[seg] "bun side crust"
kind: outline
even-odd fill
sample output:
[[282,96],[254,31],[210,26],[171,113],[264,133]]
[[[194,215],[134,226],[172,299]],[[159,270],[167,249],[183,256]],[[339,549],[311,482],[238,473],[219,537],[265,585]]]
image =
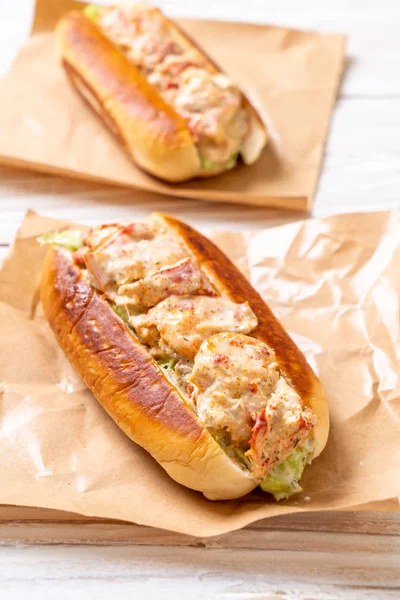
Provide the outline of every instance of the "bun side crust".
[[158,213],[153,213],[152,218],[170,228],[183,240],[190,251],[211,281],[219,293],[227,295],[230,299],[237,303],[248,302],[258,320],[258,327],[250,334],[274,350],[279,367],[288,382],[300,396],[303,405],[311,408],[318,419],[314,429],[315,448],[314,458],[321,453],[326,444],[329,430],[329,411],[324,389],[300,350],[261,297],[244,276],[216,245],[188,225],[172,217]]
[[195,177],[202,170],[198,153],[185,122],[161,97],[136,68],[97,28],[91,21],[78,11],[72,11],[62,18],[56,29],[56,36],[64,68],[71,81],[77,90],[99,115],[125,147],[138,166],[158,177],[171,182],[183,181]]
[[90,285],[79,269],[73,263],[69,254],[55,247],[50,247],[43,270],[41,285],[41,299],[45,314],[59,344],[69,360],[102,406],[128,437],[146,449],[175,480],[188,487],[202,492],[210,499],[230,499],[242,496],[256,487],[260,482],[235,465],[182,401],[181,397],[143,347],[109,305]]

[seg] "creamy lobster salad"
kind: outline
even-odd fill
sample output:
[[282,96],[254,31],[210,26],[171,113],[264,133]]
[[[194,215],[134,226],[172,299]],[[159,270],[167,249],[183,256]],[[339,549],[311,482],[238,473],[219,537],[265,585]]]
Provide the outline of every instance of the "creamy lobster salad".
[[243,144],[250,134],[251,125],[249,113],[244,106],[242,92],[226,75],[210,70],[202,54],[193,47],[187,45],[158,10],[151,7],[141,6],[101,7],[90,5],[83,11],[116,47],[120,49],[164,99],[185,121],[198,151],[204,169],[228,169],[234,167]]
[[300,480],[304,467],[311,459],[314,447],[313,430],[316,420],[313,411],[303,407],[299,396],[281,373],[272,349],[251,335],[258,326],[257,317],[247,302],[237,303],[217,291],[183,241],[160,221],[151,220],[147,223],[125,222],[98,226],[84,234],[78,231],[66,231],[47,234],[38,239],[40,243],[52,243],[71,250],[74,261],[91,284],[103,297],[150,353],[171,383],[178,389],[182,400],[228,455],[241,468],[249,471],[259,480],[262,489],[273,494],[277,500],[284,499],[301,490]]

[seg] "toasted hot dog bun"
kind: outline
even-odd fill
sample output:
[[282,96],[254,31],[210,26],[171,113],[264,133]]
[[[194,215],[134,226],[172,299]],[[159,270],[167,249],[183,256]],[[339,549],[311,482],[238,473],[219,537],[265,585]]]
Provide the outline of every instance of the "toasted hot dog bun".
[[[168,182],[180,182],[197,177],[214,176],[228,169],[224,166],[206,169],[202,167],[198,151],[185,121],[162,97],[140,72],[136,66],[102,34],[95,24],[79,11],[71,11],[62,18],[57,25],[55,33],[63,66],[72,84],[84,99],[96,112],[123,146],[129,155],[139,167],[153,175]],[[247,98],[243,96],[243,103],[250,116],[251,130],[242,147],[241,154],[245,163],[250,164],[256,161],[268,139],[266,128],[258,114]],[[188,47],[199,49],[173,22],[162,17],[177,37]],[[207,61],[207,69],[214,73],[220,72],[217,66],[202,52]]]
[[[176,481],[190,488],[201,491],[207,498],[214,500],[238,498],[255,488],[261,481],[234,463],[202,425],[195,414],[185,405],[182,397],[144,347],[98,292],[91,285],[80,269],[72,261],[72,254],[53,245],[48,252],[44,266],[41,284],[41,299],[45,314],[63,351],[105,410],[129,437],[148,451]],[[264,342],[274,350],[281,372],[300,396],[303,406],[311,407],[317,419],[314,429],[315,448],[314,457],[321,452],[326,443],[329,427],[328,410],[323,388],[302,354],[255,290],[225,255],[211,242],[187,225],[171,217],[156,214],[151,217],[166,226],[181,238],[218,291],[238,303],[248,301],[258,319],[259,325],[251,335]]]

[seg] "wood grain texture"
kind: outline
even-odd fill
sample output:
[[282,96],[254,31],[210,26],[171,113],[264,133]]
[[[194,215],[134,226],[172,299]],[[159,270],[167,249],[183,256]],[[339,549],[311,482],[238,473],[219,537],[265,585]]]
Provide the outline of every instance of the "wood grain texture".
[[[246,229],[257,229],[287,222],[299,218],[299,214],[265,209],[214,203],[210,205],[199,201],[167,198],[115,187],[108,187],[7,168],[3,166],[0,170],[0,204],[2,211],[0,222],[0,244],[10,244],[27,209],[32,208],[45,215],[57,218],[67,218],[93,225],[110,219],[143,218],[152,210],[171,213],[179,218],[190,220],[196,228],[204,227]],[[335,112],[326,150],[324,167],[319,184],[312,215],[318,217],[341,212],[355,212],[367,210],[381,210],[399,205],[400,157],[398,142],[400,135],[400,112],[397,99],[356,99],[340,99]]]
[[241,530],[222,535],[204,538],[186,535],[124,522],[90,518],[52,510],[1,506],[0,511],[0,546],[11,544],[17,541],[26,544],[38,543],[47,544],[90,544],[193,546],[236,548],[306,551],[312,546],[313,551],[330,551],[333,539],[344,548],[354,551],[364,547],[366,535],[371,536],[371,548],[378,552],[391,552],[393,548],[400,550],[400,513],[363,511],[359,512],[351,511],[291,515],[266,519],[252,524]]
[[398,556],[373,556],[367,551],[346,555],[340,554],[333,545],[331,553],[232,550],[216,548],[187,548],[143,547],[99,547],[95,549],[87,547],[43,547],[0,548],[0,579],[2,583],[2,592],[8,600],[29,591],[29,598],[50,598],[52,592],[56,598],[108,598],[115,594],[120,598],[205,598],[275,600],[331,600],[339,598],[349,600],[398,598],[396,587],[399,583]]
[[[225,600],[384,600],[400,598],[400,513],[343,512],[313,515],[297,515],[260,522],[238,532],[205,540],[123,523],[113,523],[46,511],[8,507],[0,509],[0,579],[1,597],[7,600],[59,598],[81,600],[93,597],[102,600],[118,594],[118,598],[217,598]],[[313,214],[317,216],[341,212],[372,210],[400,206],[400,154],[399,150],[400,44],[400,3],[392,0],[350,2],[343,0],[332,2],[286,0],[270,3],[260,0],[223,0],[186,3],[182,0],[159,0],[158,4],[172,16],[241,20],[348,33],[347,67],[333,121]],[[202,228],[258,229],[297,219],[299,215],[270,210],[152,197],[123,190],[0,167],[0,262],[26,210],[31,207],[44,215],[94,224],[111,219],[140,218],[146,216],[150,209],[169,212]],[[19,45],[28,33],[33,7],[32,0],[4,3],[5,16],[0,23],[0,74],[5,73]]]

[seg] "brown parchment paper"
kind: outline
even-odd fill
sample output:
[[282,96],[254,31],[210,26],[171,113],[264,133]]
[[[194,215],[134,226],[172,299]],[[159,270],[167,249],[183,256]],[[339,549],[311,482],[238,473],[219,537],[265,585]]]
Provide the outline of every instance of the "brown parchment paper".
[[203,46],[246,92],[269,126],[271,139],[260,160],[251,167],[240,165],[233,171],[217,177],[172,185],[166,184],[144,173],[133,164],[99,120],[70,87],[58,63],[52,31],[58,18],[71,8],[82,5],[72,0],[38,0],[32,36],[22,49],[10,72],[0,84],[0,162],[76,177],[107,182],[161,193],[207,200],[235,202],[303,210],[310,208],[323,155],[325,141],[344,63],[344,36],[299,31],[278,27],[220,22],[179,20],[182,27]]
[[293,512],[348,508],[374,502],[376,507],[394,510],[400,491],[400,364],[399,360],[400,230],[400,211],[359,215],[350,215],[300,222],[255,233],[218,232],[210,237],[233,258],[261,293],[304,352],[326,388],[331,413],[331,429],[328,444],[322,455],[306,470],[303,478],[304,492],[285,503],[274,503],[269,496],[257,491],[238,501],[213,502],[175,483],[147,453],[130,441],[104,412],[65,359],[40,311],[37,290],[45,249],[35,242],[37,235],[66,224],[29,213],[22,225],[14,246],[0,273],[0,459],[0,503],[59,509],[92,516],[120,519],[201,536],[227,532],[260,518]]

